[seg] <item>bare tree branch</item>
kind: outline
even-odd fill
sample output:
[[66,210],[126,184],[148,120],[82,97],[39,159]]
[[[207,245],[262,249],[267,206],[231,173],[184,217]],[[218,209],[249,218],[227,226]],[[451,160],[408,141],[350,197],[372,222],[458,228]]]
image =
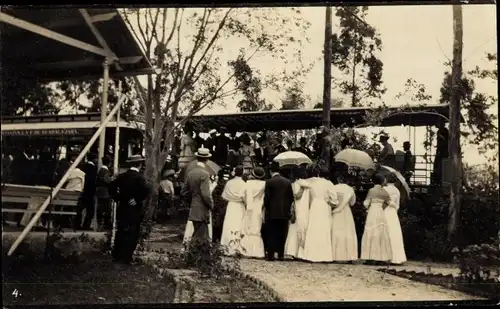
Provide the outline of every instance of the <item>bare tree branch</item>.
[[[147,50],[144,44],[146,42],[143,42],[137,34],[132,25],[130,20],[128,16],[129,13],[125,13],[121,15],[124,17],[124,20],[128,26],[130,30],[134,36],[136,40],[144,51],[148,51]],[[151,55],[147,54],[148,57]]]

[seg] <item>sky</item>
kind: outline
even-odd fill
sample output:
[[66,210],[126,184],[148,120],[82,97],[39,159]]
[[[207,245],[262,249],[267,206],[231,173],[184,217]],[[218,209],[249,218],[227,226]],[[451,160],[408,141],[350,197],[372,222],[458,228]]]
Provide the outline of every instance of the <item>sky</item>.
[[[404,89],[404,83],[409,77],[426,86],[428,93],[434,97],[428,104],[439,104],[439,92],[445,69],[444,63],[452,57],[453,33],[452,6],[439,5],[427,6],[378,6],[370,7],[366,21],[377,29],[383,42],[383,49],[378,55],[384,64],[383,81],[387,90],[382,99],[389,107],[405,104],[405,100],[396,100],[395,96]],[[463,40],[463,71],[472,70],[477,64],[481,67],[492,67],[485,59],[487,52],[493,53],[497,51],[496,40],[496,5],[464,5],[463,10],[464,35]],[[301,7],[302,16],[312,24],[306,35],[310,42],[304,44],[302,52],[302,62],[313,64],[313,68],[304,79],[304,93],[311,98],[310,108],[322,97],[323,87],[323,67],[322,52],[324,40],[325,7]],[[258,54],[250,61],[250,66],[264,76],[275,71],[287,70],[292,71],[297,67],[299,61],[289,58],[288,65],[264,54]],[[408,140],[409,132],[407,127],[384,128],[391,137],[395,149],[401,149],[403,141]],[[417,128],[411,132],[414,153],[422,155],[425,151],[422,145],[425,134],[425,128]],[[204,110],[199,114],[217,114],[237,112],[236,104],[237,100],[230,100],[223,106]],[[469,145],[463,148],[465,163],[485,163],[484,157],[479,155],[475,147]],[[476,85],[476,89],[487,94],[497,96],[497,82],[479,81]],[[278,108],[284,93],[264,89],[264,98]],[[226,48],[220,56],[222,65],[234,59],[238,51],[233,48]],[[337,18],[333,15],[333,32],[336,33]],[[362,130],[366,133],[380,131],[381,128]],[[284,15],[290,12],[289,8],[278,8]],[[238,42],[234,40],[226,46],[237,46]],[[339,96],[338,92],[333,88],[332,97]],[[491,112],[498,113],[496,105]]]
[[[452,6],[435,5],[427,6],[371,6],[365,20],[379,31],[383,44],[383,49],[378,55],[384,64],[383,79],[387,91],[383,98],[385,104],[392,106],[406,104],[404,100],[397,101],[394,97],[403,90],[404,83],[410,77],[425,85],[428,92],[434,99],[427,104],[438,104],[440,89],[445,69],[444,62],[452,58],[453,31]],[[465,5],[463,9],[464,39],[463,54],[464,63],[463,67],[464,71],[471,70],[477,65],[485,67],[489,65],[485,58],[487,52],[493,53],[497,51],[496,40],[496,7],[492,5]],[[325,7],[301,7],[303,17],[312,22],[308,32],[310,43],[304,45],[303,55],[306,61],[314,61],[315,65],[305,80],[304,92],[314,101],[322,96],[323,88],[323,63],[322,58]],[[250,65],[259,69],[262,74],[286,67],[286,65],[263,56],[255,59]],[[401,148],[403,141],[408,140],[408,128],[397,127],[383,129],[398,141],[393,141],[396,150]],[[411,143],[415,145],[414,153],[424,154],[423,144],[426,128],[417,128],[415,134],[413,128]],[[481,163],[485,161],[473,146],[467,146],[463,149],[465,162],[474,163]],[[497,96],[497,82],[477,82],[477,90]],[[237,112],[236,102],[219,108],[203,111],[204,114]],[[284,94],[266,90],[265,97],[279,107],[279,100]],[[334,15],[333,19],[334,29],[338,21]],[[370,129],[363,132],[375,132],[381,129]],[[294,63],[290,63],[288,67],[293,70]],[[332,97],[339,94],[333,89]],[[497,106],[491,111],[497,113]],[[413,135],[417,136],[413,142]]]

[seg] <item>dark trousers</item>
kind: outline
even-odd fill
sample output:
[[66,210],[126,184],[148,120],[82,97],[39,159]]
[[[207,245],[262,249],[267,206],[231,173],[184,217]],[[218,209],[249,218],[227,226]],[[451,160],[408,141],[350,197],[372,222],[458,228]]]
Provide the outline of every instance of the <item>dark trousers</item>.
[[193,223],[194,230],[193,234],[191,238],[192,240],[196,239],[197,240],[209,240],[208,225],[206,222],[202,221],[192,221]]
[[95,212],[95,204],[96,202],[94,197],[90,197],[83,197],[80,199],[80,203],[79,207],[78,212],[75,219],[76,221],[76,226],[80,228],[82,213],[84,208],[86,210],[86,214],[82,225],[82,228],[87,229],[89,229],[93,219]]
[[97,201],[97,218],[99,226],[100,227],[104,227],[102,228],[108,229],[112,228],[112,202],[111,198],[98,198]]
[[215,243],[219,243],[221,239],[222,233],[222,225],[214,225],[213,223],[212,228],[212,242]]
[[267,250],[267,259],[274,259],[274,254],[277,253],[279,259],[283,259],[284,255],[285,245],[288,232],[289,223],[289,219],[271,219],[266,222],[265,232],[266,236]]
[[140,222],[128,222],[124,220],[117,220],[117,227],[112,254],[114,260],[118,262],[123,262],[128,263],[132,261],[133,254],[138,244],[140,233]]

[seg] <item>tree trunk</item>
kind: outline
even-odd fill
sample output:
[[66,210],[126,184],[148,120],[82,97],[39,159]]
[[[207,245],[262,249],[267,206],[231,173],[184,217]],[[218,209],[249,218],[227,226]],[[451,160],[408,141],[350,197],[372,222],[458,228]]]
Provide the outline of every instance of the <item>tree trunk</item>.
[[322,152],[322,158],[326,167],[329,168],[330,164],[330,152],[331,152],[328,138],[325,137],[329,135],[330,128],[331,100],[331,85],[332,47],[332,11],[330,6],[326,6],[325,27],[324,57],[324,78],[323,101],[323,125],[325,129],[325,134]]
[[454,37],[453,52],[452,75],[452,90],[451,95],[449,129],[450,134],[449,147],[452,167],[451,172],[450,206],[449,211],[448,239],[453,245],[457,244],[458,238],[458,233],[460,222],[461,198],[462,176],[463,176],[462,169],[460,139],[460,109],[461,93],[462,61],[463,35],[463,22],[462,9],[461,5],[453,5],[453,25]]
[[356,68],[357,64],[356,61],[357,45],[356,38],[354,41],[354,45],[353,50],[354,48],[354,53],[352,73],[352,100],[351,105],[352,107],[356,107],[357,106],[356,97],[356,86],[355,82],[356,78]]

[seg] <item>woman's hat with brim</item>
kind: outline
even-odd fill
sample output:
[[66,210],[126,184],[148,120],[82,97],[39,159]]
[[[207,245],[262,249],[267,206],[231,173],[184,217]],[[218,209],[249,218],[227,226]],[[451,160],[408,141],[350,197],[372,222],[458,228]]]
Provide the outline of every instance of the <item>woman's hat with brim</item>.
[[265,171],[264,169],[260,167],[257,167],[253,169],[251,173],[252,176],[258,179],[261,179],[265,177],[266,175]]
[[389,140],[389,135],[386,133],[381,133],[379,139],[382,140]]
[[144,162],[145,160],[145,158],[140,155],[133,155],[129,157],[126,162],[129,163],[135,163]]
[[196,157],[201,158],[209,158],[213,155],[211,155],[209,149],[205,148],[199,148],[197,152],[195,154]]
[[217,130],[215,129],[213,129],[209,131],[209,134],[216,134],[217,132]]

